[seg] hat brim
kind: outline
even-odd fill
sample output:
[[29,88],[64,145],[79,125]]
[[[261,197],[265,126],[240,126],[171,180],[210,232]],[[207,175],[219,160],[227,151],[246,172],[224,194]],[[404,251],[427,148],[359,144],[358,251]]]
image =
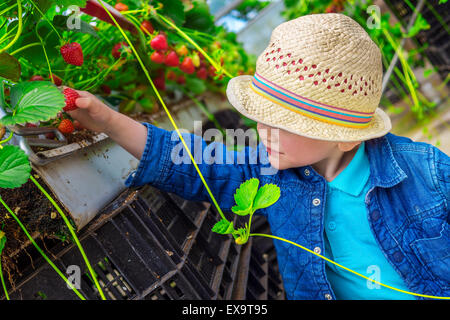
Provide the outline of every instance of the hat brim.
[[329,141],[339,141],[346,142],[363,141],[383,136],[391,130],[392,126],[389,116],[381,109],[377,108],[372,119],[368,127],[362,128],[353,128],[341,126],[320,121],[289,110],[255,93],[250,87],[253,77],[250,75],[243,75],[232,78],[228,83],[226,93],[229,101],[235,109],[248,118],[266,125],[279,128],[302,136],[314,139]]

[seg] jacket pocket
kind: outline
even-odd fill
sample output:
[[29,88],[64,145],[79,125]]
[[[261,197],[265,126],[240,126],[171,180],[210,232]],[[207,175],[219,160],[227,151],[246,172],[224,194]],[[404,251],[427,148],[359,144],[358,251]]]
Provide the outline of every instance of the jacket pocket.
[[425,269],[431,276],[435,283],[439,285],[442,289],[446,290],[450,289],[450,229],[448,223],[444,222],[440,235],[438,237],[421,239],[415,241],[411,243],[411,247]]

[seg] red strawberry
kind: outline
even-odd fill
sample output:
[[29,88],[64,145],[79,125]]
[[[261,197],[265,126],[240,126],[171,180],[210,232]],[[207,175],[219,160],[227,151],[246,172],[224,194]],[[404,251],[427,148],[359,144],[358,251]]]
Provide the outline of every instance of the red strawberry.
[[63,58],[65,62],[72,65],[79,66],[83,65],[83,61],[84,61],[82,49],[80,44],[73,42],[74,43],[69,43],[61,47],[60,51]]
[[114,8],[119,11],[128,11],[129,7],[125,4],[119,2],[115,4]]
[[161,34],[159,34],[150,42],[150,46],[155,50],[163,51],[167,50],[168,46],[168,43],[165,35]]
[[[61,86],[62,84],[62,79],[57,76],[54,74],[52,74],[53,78],[53,83],[57,86]],[[49,77],[50,79],[52,78],[50,77]]]
[[204,67],[200,68],[197,72],[197,77],[201,79],[206,79],[208,74],[207,73],[207,69]]
[[49,132],[45,134],[45,137],[48,139],[54,139],[56,137],[54,133],[55,132]]
[[101,84],[101,89],[105,94],[109,95],[111,92],[111,88],[107,85],[103,84],[102,86]]
[[152,61],[159,64],[163,63],[165,59],[164,55],[160,52],[156,51],[154,51],[151,56],[152,57],[150,57]]
[[26,122],[25,127],[30,128],[38,127],[38,125],[33,123],[27,123]]
[[173,70],[169,70],[167,73],[167,79],[170,80],[175,81],[177,79],[177,75],[176,74]]
[[35,75],[31,77],[29,81],[44,81],[44,78],[42,76],[38,75]]
[[156,88],[161,90],[165,90],[166,89],[165,84],[165,79],[163,74],[162,76],[158,76],[158,77],[154,79],[154,83]]
[[78,108],[75,103],[76,99],[79,98],[79,94],[74,90],[70,88],[65,88],[67,89],[64,89],[63,93],[65,97],[65,102],[66,104],[63,110],[67,112],[67,111],[71,111],[76,109]]
[[165,58],[164,62],[167,66],[171,66],[175,67],[179,65],[179,58],[175,51],[170,51],[168,55]]
[[78,120],[74,120],[73,122],[74,128],[78,130],[82,130],[84,128]]
[[180,64],[180,69],[184,72],[188,74],[190,74],[194,73],[195,69],[195,67],[191,58],[189,57],[185,57],[181,65]]
[[69,134],[73,132],[74,130],[74,126],[71,120],[69,119],[63,119],[58,126],[58,130],[62,133],[65,134]]
[[125,42],[121,42],[114,45],[114,46],[112,50],[112,55],[115,59],[119,59],[121,56],[121,50],[120,50],[123,46],[128,47],[128,44]]
[[148,33],[153,34],[154,30],[153,26],[150,21],[146,20],[142,22],[140,27],[142,31],[143,31],[146,35],[148,31]]
[[184,75],[180,75],[177,79],[176,82],[180,84],[185,84],[185,79]]

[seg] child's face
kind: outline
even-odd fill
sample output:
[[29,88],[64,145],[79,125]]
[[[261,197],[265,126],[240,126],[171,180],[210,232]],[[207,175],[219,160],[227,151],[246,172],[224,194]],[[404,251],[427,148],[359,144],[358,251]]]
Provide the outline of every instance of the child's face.
[[360,142],[352,143],[342,143],[313,139],[294,134],[284,130],[257,123],[257,129],[263,143],[265,145],[269,155],[269,161],[274,168],[280,170],[315,164],[321,161],[335,156],[337,152],[345,152],[347,147],[351,149]]

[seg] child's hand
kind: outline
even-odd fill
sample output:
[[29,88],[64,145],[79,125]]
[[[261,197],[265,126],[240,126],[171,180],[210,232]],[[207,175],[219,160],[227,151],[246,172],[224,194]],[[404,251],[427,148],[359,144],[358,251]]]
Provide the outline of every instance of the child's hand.
[[75,102],[78,108],[72,111],[67,111],[68,114],[73,118],[79,121],[82,126],[90,130],[97,132],[102,132],[107,133],[110,128],[111,119],[115,111],[110,108],[100,101],[97,97],[90,93],[85,91],[76,91],[80,96]]

